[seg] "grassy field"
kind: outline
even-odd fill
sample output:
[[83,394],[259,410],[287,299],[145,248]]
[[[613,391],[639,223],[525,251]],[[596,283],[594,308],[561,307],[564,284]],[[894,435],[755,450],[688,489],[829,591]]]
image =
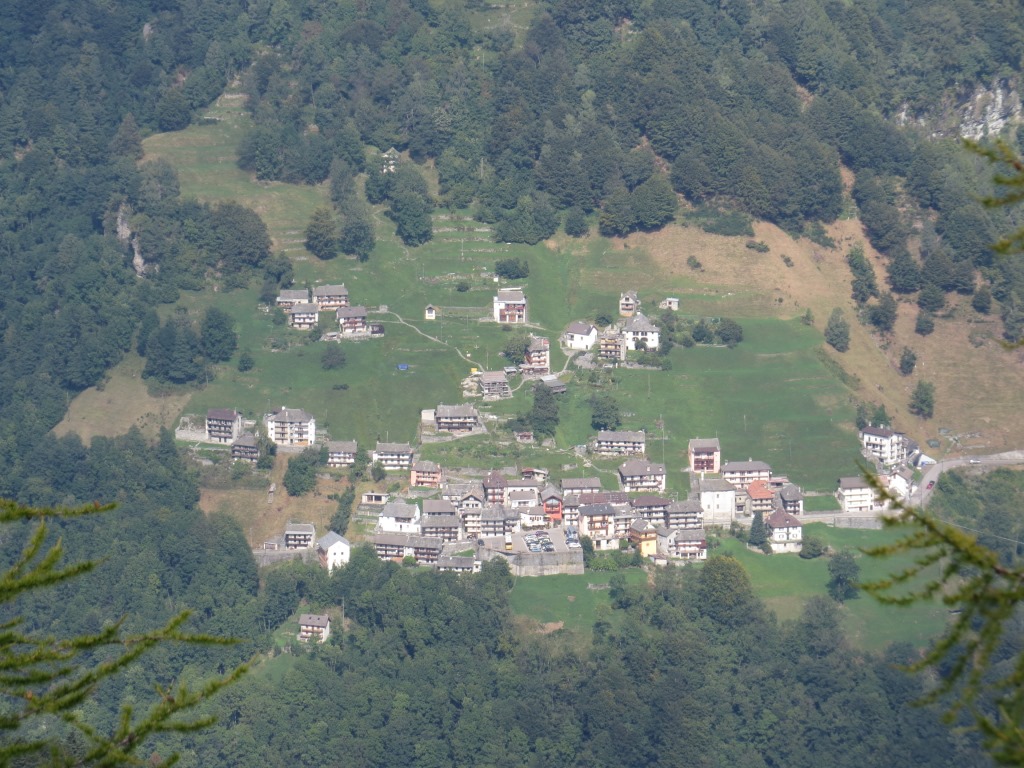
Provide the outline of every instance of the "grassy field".
[[[796,618],[809,597],[826,594],[828,558],[804,560],[795,555],[774,555],[769,557],[749,550],[736,540],[726,539],[722,549],[737,558],[748,571],[756,594],[783,620]],[[870,650],[882,649],[892,642],[907,641],[921,648],[937,636],[946,624],[948,613],[940,603],[907,607],[884,606],[865,594],[843,605],[843,624],[848,637],[858,647]],[[897,532],[831,528],[819,523],[806,525],[803,533],[819,535],[836,549],[855,549],[887,543],[898,537]],[[909,558],[877,559],[858,554],[858,562],[861,568],[861,580],[870,581],[882,578],[909,564]]]
[[[517,578],[510,594],[510,601],[513,611],[536,621],[547,630],[562,628],[588,638],[590,631],[598,617],[598,612],[602,607],[611,608],[607,589],[591,589],[588,585],[607,585],[611,573],[588,573],[579,576],[565,575],[549,576],[541,578]],[[636,569],[624,570],[628,583],[641,583],[646,580],[646,572]]]

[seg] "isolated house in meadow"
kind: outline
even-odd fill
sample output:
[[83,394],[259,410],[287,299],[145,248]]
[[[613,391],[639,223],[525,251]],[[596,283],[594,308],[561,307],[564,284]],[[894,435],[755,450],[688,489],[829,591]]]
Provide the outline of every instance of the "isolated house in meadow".
[[275,445],[286,446],[308,446],[313,444],[316,438],[315,419],[304,410],[282,407],[265,416],[265,425],[268,437]]
[[620,488],[626,493],[659,492],[664,492],[666,488],[666,481],[667,475],[665,465],[657,463],[634,459],[623,463],[618,469]]
[[329,285],[317,286],[313,288],[313,302],[316,303],[321,311],[328,311],[349,306],[349,292],[347,288],[343,283],[339,285]]
[[563,334],[562,339],[564,344],[568,349],[586,351],[591,349],[597,341],[598,335],[598,330],[594,325],[580,321],[573,321],[568,326]]
[[317,552],[320,564],[331,573],[333,569],[349,562],[351,550],[351,544],[347,539],[336,532],[330,531],[317,541]]
[[286,310],[287,320],[288,326],[297,329],[307,330],[318,324],[319,318],[319,308],[316,304],[303,302],[294,304]]
[[660,342],[660,332],[657,325],[643,314],[638,313],[624,322],[622,328],[622,333],[628,350],[656,350]]
[[373,456],[373,461],[378,462],[388,471],[406,471],[411,469],[413,462],[414,451],[409,443],[391,443],[378,441]]
[[424,319],[431,321],[436,320],[438,315],[438,309],[433,305],[429,304],[425,307],[424,314]]
[[619,314],[624,317],[632,317],[637,311],[640,305],[640,301],[636,291],[631,290],[620,294],[619,307]]
[[860,443],[886,467],[891,467],[905,462],[907,458],[906,441],[903,434],[886,427],[877,427],[869,425],[859,430]]
[[668,297],[659,302],[659,308],[678,312],[680,304],[680,299],[676,297]]
[[593,451],[595,454],[607,456],[626,455],[644,455],[646,444],[646,434],[641,431],[622,431],[600,430],[596,438]]
[[367,309],[363,306],[357,306],[353,307],[342,307],[337,309],[336,314],[340,331],[343,336],[348,336],[369,334],[370,330],[367,318]]
[[355,456],[358,450],[356,441],[332,441],[327,444],[328,450],[328,456],[327,465],[330,467],[339,467],[350,466],[355,463]]
[[774,553],[799,552],[802,546],[802,529],[803,523],[793,515],[778,509],[764,520],[767,527],[769,542]]
[[721,447],[718,438],[694,438],[689,441],[688,450],[689,467],[691,472],[705,472],[716,474],[721,470]]
[[524,362],[519,366],[523,373],[535,375],[541,375],[550,373],[550,346],[548,338],[531,335],[527,346]]
[[310,292],[306,289],[284,289],[280,291],[275,303],[277,307],[286,310],[296,304],[301,303],[305,304],[310,302]]
[[232,409],[213,408],[208,410],[206,418],[206,441],[216,443],[231,443],[241,434],[242,424],[242,417],[240,413]]
[[493,318],[496,322],[510,324],[524,324],[528,322],[527,309],[527,301],[522,288],[506,288],[498,291],[493,300]]
[[331,624],[329,616],[317,614],[301,614],[299,618],[299,628],[298,639],[303,642],[307,642],[312,641],[320,643],[325,643],[330,636]]

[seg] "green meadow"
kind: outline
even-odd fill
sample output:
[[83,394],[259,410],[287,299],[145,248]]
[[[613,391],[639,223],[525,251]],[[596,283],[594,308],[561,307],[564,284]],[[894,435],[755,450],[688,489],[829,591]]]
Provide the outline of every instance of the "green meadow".
[[[807,599],[816,595],[824,595],[829,578],[827,557],[805,560],[794,554],[766,556],[749,550],[735,539],[725,539],[721,551],[736,557],[747,570],[756,593],[781,620],[796,619]],[[879,650],[894,642],[908,642],[921,648],[938,636],[948,621],[948,610],[938,602],[908,606],[887,606],[862,593],[858,598],[844,602],[842,609],[844,629],[851,642],[864,649]],[[804,526],[804,535],[813,534],[819,536],[835,549],[850,549],[856,552],[862,581],[874,581],[901,570],[911,563],[911,556],[875,558],[858,553],[861,548],[882,545],[893,541],[901,535],[892,529],[883,531],[833,528],[819,523]]]
[[[509,598],[513,611],[544,624],[563,624],[564,629],[589,638],[589,633],[599,616],[599,612],[607,611],[609,620],[615,621],[615,615],[610,608],[609,592],[605,586],[612,575],[608,573],[588,573],[581,575],[559,575],[516,579]],[[624,571],[628,583],[638,584],[646,581],[646,573],[638,568]],[[589,585],[599,585],[599,589],[592,589]]]

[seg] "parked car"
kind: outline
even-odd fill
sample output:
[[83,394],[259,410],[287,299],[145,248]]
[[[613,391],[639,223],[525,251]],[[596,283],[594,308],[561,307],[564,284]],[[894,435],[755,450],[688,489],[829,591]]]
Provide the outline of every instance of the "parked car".
[[935,483],[934,479],[933,481],[929,481],[926,487],[926,490],[930,490],[934,487]]

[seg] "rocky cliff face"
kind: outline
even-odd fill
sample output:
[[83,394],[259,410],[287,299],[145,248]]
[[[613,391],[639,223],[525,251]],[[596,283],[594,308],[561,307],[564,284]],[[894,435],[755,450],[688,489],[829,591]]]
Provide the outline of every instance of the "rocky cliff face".
[[138,277],[144,277],[148,268],[142,256],[138,235],[130,229],[129,220],[132,214],[132,208],[123,202],[118,211],[116,225],[116,232],[118,239],[122,242],[130,245],[133,253],[132,264]]
[[938,105],[936,109],[925,114],[911,114],[908,107],[904,106],[894,117],[900,126],[915,125],[924,128],[934,137],[961,137],[976,140],[999,135],[1006,127],[1024,123],[1024,111],[1017,82],[1009,79],[999,79],[987,86],[978,85],[966,98],[950,99]]

